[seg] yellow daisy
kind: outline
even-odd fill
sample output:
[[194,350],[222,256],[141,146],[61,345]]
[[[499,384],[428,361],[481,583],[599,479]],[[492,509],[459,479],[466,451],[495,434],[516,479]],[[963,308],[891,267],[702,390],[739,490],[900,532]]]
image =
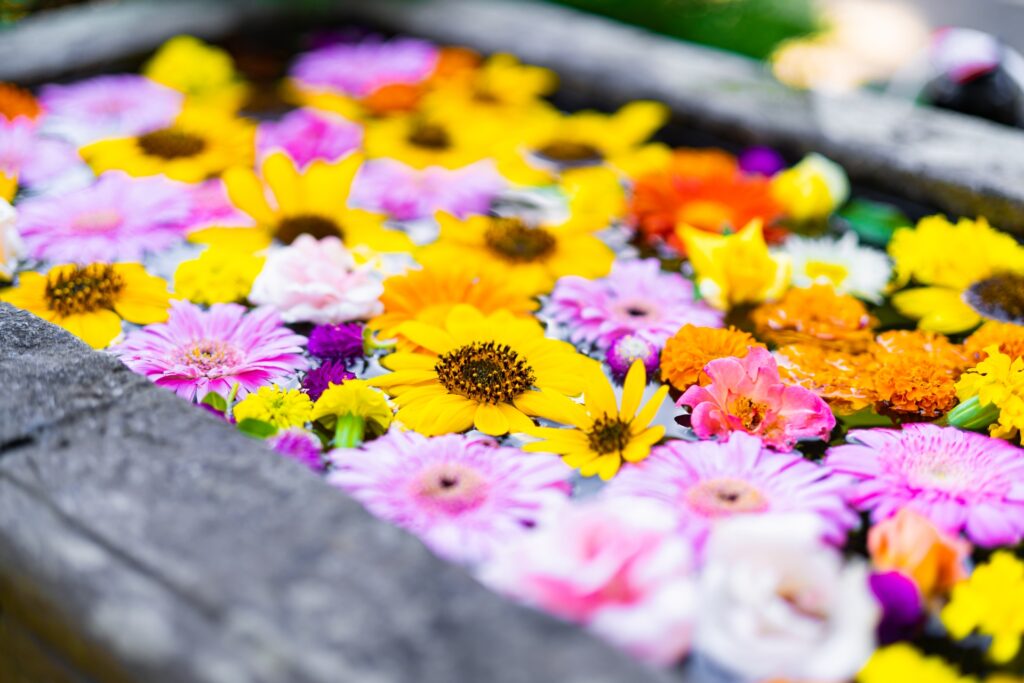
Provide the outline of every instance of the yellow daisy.
[[[382,252],[409,251],[413,246],[411,240],[402,232],[384,228],[384,216],[364,210],[348,208],[347,201],[352,182],[363,160],[360,154],[351,154],[334,164],[316,160],[300,173],[292,159],[280,152],[271,155],[263,162],[262,177],[250,168],[235,167],[224,174],[224,181],[229,197],[236,207],[253,218],[256,226],[243,228],[209,228],[189,235],[191,240],[202,243],[257,249],[266,248],[274,238],[287,244],[303,233],[317,237],[340,236],[348,247],[363,246]],[[273,196],[274,202],[269,202],[268,193]]]
[[121,334],[121,319],[142,325],[166,321],[168,315],[169,295],[165,281],[146,272],[140,263],[96,264],[85,265],[66,264],[54,266],[45,274],[34,272],[23,272],[17,287],[0,292],[0,299],[30,312],[71,332],[94,348],[105,348]]
[[190,107],[184,110],[171,126],[133,137],[99,140],[80,149],[80,154],[96,173],[112,170],[122,170],[133,176],[146,176],[162,174],[179,181],[194,183],[218,175],[232,166],[252,164],[254,152],[254,125],[219,109]]
[[447,120],[418,113],[412,113],[367,121],[364,133],[364,148],[369,158],[392,158],[418,169],[436,165],[447,168],[459,168],[493,156],[496,148],[509,144],[507,136],[496,136],[492,129],[467,116],[461,116],[454,120]]
[[669,389],[667,385],[661,385],[648,402],[641,406],[644,390],[647,384],[646,372],[642,361],[636,360],[632,365],[625,379],[620,407],[617,403],[611,384],[599,367],[589,367],[586,380],[583,405],[565,400],[561,410],[573,427],[569,429],[538,427],[527,432],[543,440],[524,445],[526,451],[555,453],[563,455],[566,464],[579,470],[583,476],[599,475],[602,480],[610,480],[619,470],[623,462],[640,462],[649,455],[651,447],[664,436],[665,429],[662,425],[650,426]]
[[580,379],[583,368],[595,362],[577,353],[570,344],[546,338],[540,323],[522,319],[504,310],[487,316],[471,306],[459,305],[452,308],[442,326],[415,321],[407,322],[398,327],[400,334],[422,348],[414,352],[398,352],[385,357],[381,362],[392,373],[370,380],[394,396],[399,409],[396,417],[408,427],[424,435],[460,432],[474,428],[493,436],[524,431],[533,427],[532,416],[560,421],[566,396],[578,395],[582,388]]
[[248,95],[248,87],[236,71],[232,58],[225,50],[209,45],[197,38],[187,35],[179,35],[166,41],[143,67],[142,73],[153,81],[184,93],[191,103],[209,107],[215,107],[228,111],[238,111]]

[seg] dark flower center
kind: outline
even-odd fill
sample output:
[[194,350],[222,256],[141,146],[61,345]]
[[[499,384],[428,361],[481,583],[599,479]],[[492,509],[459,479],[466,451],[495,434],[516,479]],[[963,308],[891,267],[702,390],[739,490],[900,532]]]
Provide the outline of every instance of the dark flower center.
[[62,317],[104,309],[110,309],[125,285],[123,278],[109,264],[93,264],[84,266],[74,266],[74,270],[49,277],[44,294],[48,307]]
[[407,141],[416,146],[432,150],[441,150],[448,149],[451,145],[451,139],[445,128],[437,124],[419,123],[413,129],[407,137]]
[[275,232],[275,238],[286,244],[290,244],[300,235],[307,234],[319,239],[330,236],[343,237],[344,231],[336,222],[326,217],[311,214],[288,217],[280,221]]
[[600,150],[590,144],[565,140],[550,142],[537,150],[537,154],[550,160],[561,163],[570,164],[587,164],[600,162],[603,156]]
[[219,376],[219,371],[230,368],[240,363],[243,357],[241,352],[233,345],[221,340],[202,339],[185,345],[178,349],[176,361],[181,364],[194,369],[207,376],[212,377]]
[[138,144],[140,148],[146,155],[159,157],[167,160],[195,156],[203,151],[206,147],[206,143],[203,138],[172,127],[155,131],[141,135],[138,139]]
[[981,315],[987,318],[1024,325],[1024,275],[1007,273],[993,276],[975,283],[965,291],[965,301]]
[[484,235],[485,244],[494,253],[503,259],[517,263],[528,263],[549,255],[556,247],[556,239],[544,228],[531,228],[519,218],[511,217],[494,217]]
[[420,498],[436,509],[451,514],[459,514],[475,508],[486,499],[488,488],[487,481],[477,470],[459,463],[449,462],[435,465],[425,470],[420,477],[416,486],[416,492]]
[[630,438],[630,422],[621,420],[618,416],[610,416],[606,415],[594,422],[591,428],[587,433],[588,442],[591,449],[598,454],[603,455],[617,452],[621,453],[628,445]]
[[534,372],[526,360],[508,346],[489,342],[474,342],[448,352],[440,356],[434,368],[441,383],[448,391],[482,403],[494,404],[509,403],[532,387],[536,379]]

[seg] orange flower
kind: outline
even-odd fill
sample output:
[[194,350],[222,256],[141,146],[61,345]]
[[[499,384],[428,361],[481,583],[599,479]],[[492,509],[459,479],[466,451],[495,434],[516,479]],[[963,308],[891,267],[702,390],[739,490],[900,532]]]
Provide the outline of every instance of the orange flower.
[[884,361],[890,355],[915,355],[924,363],[937,366],[957,378],[964,370],[973,365],[961,345],[950,342],[947,337],[939,333],[919,330],[895,330],[882,333],[877,336],[873,352],[876,358]]
[[788,291],[780,301],[762,304],[751,314],[759,337],[777,345],[797,343],[815,344],[840,351],[859,352],[866,350],[873,340],[872,328],[877,322],[868,312],[864,304],[852,296],[837,294],[830,285],[816,285],[808,288],[795,288]]
[[703,371],[704,366],[712,360],[725,357],[745,357],[750,346],[765,347],[749,334],[731,327],[724,329],[691,326],[685,325],[671,338],[667,341],[661,355],[661,379],[668,382],[677,389],[683,391],[695,384],[707,385],[709,379]]
[[829,403],[835,414],[851,414],[874,403],[874,387],[865,386],[861,378],[870,374],[870,368],[873,362],[869,354],[855,354],[831,350],[812,344],[793,344],[779,348],[776,353],[780,375],[785,382],[799,385],[813,392]]
[[873,373],[861,379],[873,387],[876,401],[875,407],[878,412],[889,416],[898,421],[909,421],[932,420],[943,416],[958,403],[955,387],[956,376],[939,366],[930,363],[923,354],[903,354],[883,353],[875,358],[881,359]]
[[983,361],[988,355],[984,350],[988,346],[998,345],[1000,352],[1008,355],[1012,359],[1024,357],[1024,326],[1011,323],[995,321],[989,321],[964,340],[964,350],[973,363]]
[[949,592],[953,585],[967,577],[964,564],[971,551],[970,543],[939,530],[925,517],[904,507],[897,515],[872,526],[868,534],[868,549],[874,565],[879,571],[897,571],[912,579],[925,598],[939,597]]
[[19,117],[34,119],[38,118],[42,112],[41,107],[35,97],[28,91],[9,83],[0,82],[0,117],[13,120]]

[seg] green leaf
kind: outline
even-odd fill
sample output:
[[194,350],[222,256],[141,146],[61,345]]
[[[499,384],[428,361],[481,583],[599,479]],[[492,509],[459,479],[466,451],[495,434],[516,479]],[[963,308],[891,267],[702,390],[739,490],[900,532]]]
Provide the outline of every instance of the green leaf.
[[897,228],[910,225],[911,221],[898,209],[892,205],[861,199],[854,199],[849,202],[836,214],[849,230],[855,232],[863,243],[884,247],[889,243],[893,233]]
[[226,413],[228,406],[226,400],[218,394],[210,392],[202,399],[202,403],[210,406],[222,414]]
[[251,418],[245,418],[237,424],[238,429],[243,433],[254,438],[265,439],[277,433],[278,429],[272,424],[259,420]]

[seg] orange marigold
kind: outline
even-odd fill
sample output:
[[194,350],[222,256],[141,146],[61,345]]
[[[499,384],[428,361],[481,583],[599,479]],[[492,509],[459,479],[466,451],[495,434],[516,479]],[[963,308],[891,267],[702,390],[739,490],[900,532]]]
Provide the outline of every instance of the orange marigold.
[[780,375],[785,382],[801,386],[815,393],[827,402],[835,414],[852,414],[874,403],[875,390],[859,379],[870,373],[874,360],[869,354],[855,354],[827,349],[813,344],[794,344],[781,347],[776,351]]
[[874,368],[869,380],[874,390],[876,411],[890,417],[899,422],[929,420],[940,418],[958,403],[955,387],[956,381],[953,375],[941,367],[928,362],[922,356],[915,354],[885,354],[885,359]]
[[35,97],[28,91],[10,83],[0,82],[0,117],[12,120],[20,116],[35,119],[42,113],[42,109]]
[[987,358],[984,348],[994,345],[998,345],[1000,351],[1013,359],[1024,357],[1024,326],[1006,322],[994,321],[987,321],[964,341],[964,350],[974,364]]
[[873,350],[875,357],[884,360],[883,354],[902,355],[915,355],[924,362],[937,366],[957,378],[965,370],[973,365],[962,345],[951,342],[945,335],[935,332],[919,330],[893,330],[878,335]]
[[762,304],[752,312],[752,319],[759,337],[780,346],[788,344],[816,344],[827,348],[854,353],[865,351],[873,340],[872,329],[877,322],[869,313],[864,304],[853,296],[837,294],[830,285],[815,285],[810,287],[790,289],[779,301]]
[[712,360],[725,357],[745,357],[750,346],[765,347],[749,334],[731,327],[725,329],[701,327],[686,324],[672,337],[666,343],[661,354],[661,378],[682,392],[694,384],[707,384],[709,379],[703,371],[706,364]]

